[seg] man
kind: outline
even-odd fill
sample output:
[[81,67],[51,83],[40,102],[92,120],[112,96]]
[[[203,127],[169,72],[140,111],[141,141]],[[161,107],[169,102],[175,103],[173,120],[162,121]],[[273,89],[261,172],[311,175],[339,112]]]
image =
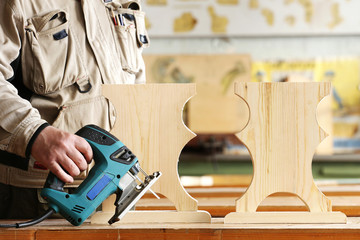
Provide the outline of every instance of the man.
[[[79,183],[73,179],[86,169],[92,158],[91,148],[85,140],[73,134],[85,124],[95,124],[107,130],[111,129],[115,121],[115,111],[110,102],[101,95],[101,84],[145,83],[144,63],[141,56],[142,50],[149,44],[144,22],[144,12],[131,10],[128,1],[119,0],[3,0],[0,3],[0,150],[0,218],[31,218],[42,212],[42,208],[36,208],[38,191],[43,185],[49,170],[70,186],[75,186]],[[140,9],[139,2],[133,1],[137,9]]]

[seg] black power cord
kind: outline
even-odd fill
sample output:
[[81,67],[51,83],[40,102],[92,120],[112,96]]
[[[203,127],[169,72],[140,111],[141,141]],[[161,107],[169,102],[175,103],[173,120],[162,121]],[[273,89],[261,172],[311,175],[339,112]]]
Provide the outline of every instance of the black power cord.
[[50,208],[45,214],[40,217],[36,219],[31,220],[26,222],[21,223],[9,224],[0,224],[0,228],[22,228],[31,226],[39,223],[46,219],[50,216],[55,212],[54,210]]

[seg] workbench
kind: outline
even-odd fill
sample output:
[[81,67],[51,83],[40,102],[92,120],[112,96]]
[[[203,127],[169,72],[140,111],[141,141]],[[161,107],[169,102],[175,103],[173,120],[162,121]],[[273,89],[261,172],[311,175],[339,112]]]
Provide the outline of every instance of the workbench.
[[0,229],[0,239],[3,240],[17,239],[22,240],[47,240],[52,239],[67,240],[71,239],[82,240],[100,240],[104,239],[125,240],[136,240],[169,239],[174,240],[178,239],[197,240],[221,240],[252,239],[300,240],[309,239],[314,239],[318,240],[327,239],[333,239],[356,240],[360,239],[360,218],[348,218],[348,224],[303,224],[299,225],[281,224],[266,225],[256,224],[223,224],[223,218],[213,218],[211,224],[209,223],[155,224],[124,224],[115,226],[97,225],[90,225],[88,221],[79,227],[74,227],[70,225],[64,220],[46,220],[42,223],[33,227],[22,229],[8,229],[4,230]]
[[[215,180],[215,187],[186,187],[186,191],[198,201],[199,210],[208,211],[212,216],[212,223],[163,223],[123,224],[114,226],[102,225],[91,225],[89,219],[80,227],[71,226],[65,219],[49,219],[33,227],[21,229],[0,229],[0,240],[17,239],[21,240],[56,239],[98,240],[103,239],[129,240],[174,239],[201,239],[211,240],[226,239],[232,240],[241,239],[258,239],[265,240],[269,239],[292,240],[317,239],[315,240],[329,239],[360,240],[360,184],[355,182],[350,183],[335,181],[317,181],[318,186],[323,193],[333,201],[333,211],[343,211],[348,217],[348,224],[224,224],[224,216],[231,212],[235,211],[235,200],[241,196],[247,189],[247,185],[229,183],[240,183],[239,179],[245,179],[245,184],[251,180],[243,176],[229,176],[221,175],[221,181]],[[296,197],[290,194],[279,193],[266,198],[259,207],[257,211],[307,211],[305,205]],[[155,199],[152,194],[146,194],[136,205],[137,210],[175,210],[173,205],[167,198]],[[225,187],[224,182],[229,185]]]
[[[148,223],[136,224],[126,223],[111,226],[107,225],[91,225],[89,219],[80,227],[71,226],[65,219],[49,219],[33,227],[21,229],[0,229],[0,240],[17,239],[23,240],[74,239],[80,240],[119,239],[143,240],[158,239],[204,239],[208,240],[227,239],[231,240],[242,239],[290,239],[294,240],[313,239],[319,240],[324,239],[360,239],[360,185],[354,184],[344,185],[320,184],[319,188],[333,201],[334,211],[343,211],[348,217],[348,224],[224,224],[224,216],[228,213],[235,211],[235,199],[242,195],[247,187],[213,187],[209,188],[199,187],[186,188],[187,192],[198,200],[200,210],[206,210],[212,214],[212,223]],[[276,194],[266,199],[260,206],[258,211],[307,211],[304,205],[297,197],[286,194]],[[151,194],[146,194],[138,203],[136,209],[141,210],[149,210],[153,209],[168,210],[175,209],[171,202],[165,198],[158,200],[153,198]]]
[[[246,189],[241,187],[232,187],[230,188],[199,188],[187,189],[188,193],[198,200],[198,206],[199,210],[204,210],[209,212],[212,217],[224,217],[229,213],[235,211],[235,200],[241,196]],[[333,211],[340,211],[344,213],[349,217],[360,217],[360,192],[358,192],[360,186],[356,185],[354,186],[328,187],[321,187],[325,190],[324,194],[332,201],[333,207]],[[279,193],[271,196],[264,200],[259,207],[257,211],[307,211],[307,209],[303,202],[296,196],[288,194]],[[175,210],[174,206],[168,199],[164,198],[158,200],[147,194],[144,198],[140,199],[136,206],[137,210]],[[342,189],[342,190],[336,191],[336,189]]]

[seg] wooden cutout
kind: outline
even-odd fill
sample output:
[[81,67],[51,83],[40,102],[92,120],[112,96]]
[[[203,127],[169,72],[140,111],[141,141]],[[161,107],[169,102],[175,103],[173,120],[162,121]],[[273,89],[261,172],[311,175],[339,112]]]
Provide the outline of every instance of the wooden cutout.
[[[107,97],[114,106],[117,112],[117,117],[115,125],[111,132],[130,149],[135,153],[139,160],[140,166],[146,173],[150,174],[156,171],[161,171],[163,176],[153,185],[152,190],[163,195],[173,202],[178,212],[187,212],[186,215],[179,213],[180,222],[190,222],[194,221],[199,222],[199,217],[204,222],[210,222],[211,218],[210,213],[203,211],[198,211],[197,201],[189,195],[181,184],[178,174],[178,161],[181,151],[185,144],[195,136],[184,124],[182,118],[183,108],[185,104],[196,92],[196,88],[195,84],[138,84],[134,85],[104,85],[102,89],[104,97]],[[104,212],[98,214],[102,217],[96,216],[92,222],[99,221],[105,224],[115,211],[114,200],[110,198],[103,203],[103,208]],[[154,211],[143,212],[141,214],[135,213],[137,217],[147,219],[151,222],[163,222],[169,219],[166,212],[159,214]],[[175,216],[174,212],[169,212],[170,216]],[[127,215],[132,214],[130,211]],[[129,215],[128,219],[132,219]],[[126,217],[121,221],[125,221]]]
[[315,224],[320,223],[324,224],[341,223],[347,223],[347,218],[345,214],[341,212],[258,212],[254,213],[250,212],[235,212],[227,215],[224,220],[225,224],[236,223],[272,223],[277,224],[286,223],[309,224]]
[[[346,222],[346,216],[341,213],[332,213],[331,201],[321,192],[315,184],[312,174],[312,158],[319,143],[326,137],[326,133],[318,126],[316,115],[317,106],[323,97],[329,94],[331,87],[330,83],[248,83],[236,82],[235,87],[235,93],[248,103],[250,117],[247,125],[237,136],[247,147],[251,156],[254,170],[252,182],[243,196],[236,201],[236,212],[228,214],[225,218],[225,223],[244,222],[249,222],[266,223],[277,222],[292,223],[303,222],[300,218],[308,216],[309,222],[327,222],[341,223]],[[281,213],[278,222],[275,217],[278,213],[268,214],[270,213],[255,212],[257,208],[266,197],[276,192],[286,192],[296,194],[310,210],[306,213]],[[314,218],[310,221],[313,214]]]
[[[329,136],[326,137],[318,146],[316,150],[316,154],[321,155],[331,155],[334,153],[333,144],[333,125],[332,106],[332,102],[333,100],[330,93],[330,95],[329,96],[324,98],[319,104],[317,108],[317,119],[319,126],[325,130],[328,134]],[[306,77],[302,75],[292,74],[287,77],[287,82],[311,82],[311,80]]]
[[[145,211],[139,210],[134,211],[130,211],[121,219],[120,224],[125,223],[185,223],[189,222],[194,223],[211,223],[211,216],[205,211],[181,211],[161,210]],[[113,215],[113,212],[104,212],[106,213],[96,214],[91,218],[91,224],[102,224],[106,223],[109,218]],[[117,223],[112,224],[116,225]]]

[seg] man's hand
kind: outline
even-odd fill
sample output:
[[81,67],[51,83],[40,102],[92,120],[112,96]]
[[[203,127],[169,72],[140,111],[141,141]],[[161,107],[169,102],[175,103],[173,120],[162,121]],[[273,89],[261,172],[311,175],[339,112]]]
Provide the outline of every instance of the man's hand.
[[88,163],[90,163],[93,156],[91,147],[86,140],[78,136],[58,129],[51,126],[48,126],[39,133],[32,146],[31,154],[34,158],[53,173],[65,183],[72,183],[74,177],[80,174],[80,172],[86,170]]

